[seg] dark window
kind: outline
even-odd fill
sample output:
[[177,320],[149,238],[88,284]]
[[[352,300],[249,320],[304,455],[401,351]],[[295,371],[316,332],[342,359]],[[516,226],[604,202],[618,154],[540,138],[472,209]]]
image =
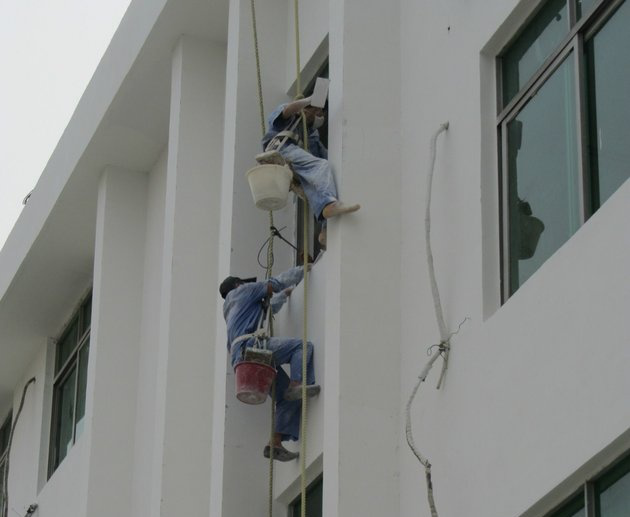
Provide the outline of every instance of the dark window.
[[88,358],[89,354],[91,315],[91,293],[81,304],[79,308],[57,342],[55,360],[55,375],[53,393],[53,410],[52,415],[49,475],[51,475],[64,458],[83,430],[84,424]]
[[11,429],[12,421],[12,415],[10,414],[5,419],[3,423],[0,427],[0,517],[6,517],[4,513],[4,495],[3,491],[5,466],[8,454],[8,448]]
[[630,515],[630,455],[613,465],[593,481],[589,481],[584,484],[575,496],[558,508],[544,517],[626,517]]
[[[304,239],[304,232],[303,217],[305,204],[303,200],[298,197],[296,216],[296,225],[297,247],[300,251],[296,253],[296,265],[303,265],[302,254]],[[322,222],[313,217],[309,222],[309,255],[314,259],[321,252],[322,248],[318,237],[322,230]],[[304,90],[304,95],[307,97],[312,94],[317,77],[329,78],[329,70],[328,59],[322,67],[321,67],[315,77]],[[328,148],[328,102],[324,108],[325,116],[325,123],[318,129],[320,136],[320,140],[325,147]]]
[[630,84],[630,2],[621,0],[549,0],[543,5],[499,58],[501,110],[498,119],[501,163],[502,293],[504,300],[516,291],[630,176],[630,103],[628,97]]
[[[306,515],[309,517],[320,517],[323,515],[322,510],[323,478],[324,477],[320,477],[307,488],[306,495]],[[291,504],[289,508],[289,517],[300,517],[301,513],[301,496],[298,496]]]

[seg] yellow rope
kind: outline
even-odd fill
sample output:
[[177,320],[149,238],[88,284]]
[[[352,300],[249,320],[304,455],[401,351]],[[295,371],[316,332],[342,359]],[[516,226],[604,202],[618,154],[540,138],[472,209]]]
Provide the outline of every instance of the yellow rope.
[[[307,322],[308,306],[308,287],[309,247],[308,243],[309,233],[309,204],[305,199],[303,215],[303,254],[304,282],[303,322],[302,357],[302,405],[300,435],[301,446],[300,451],[300,466],[301,506],[301,517],[306,517],[306,455],[307,433],[307,398],[306,394],[307,376],[307,350],[308,326]],[[302,96],[301,79],[300,48],[299,23],[299,0],[294,0],[294,14],[296,61],[296,98]],[[303,146],[308,152],[308,132],[306,118],[302,112]]]
[[[263,98],[260,59],[260,55],[256,17],[255,0],[250,1],[252,20],[252,26],[256,66],[257,84],[261,129],[261,133],[264,138],[266,130],[264,111],[264,102]],[[273,517],[273,501],[274,451],[275,415],[275,400],[276,386],[275,379],[272,385],[271,402],[271,418],[269,448],[270,449],[269,466],[268,505],[268,513],[269,517]],[[273,216],[273,212],[269,210],[269,219],[270,235],[267,253],[267,259],[266,280],[270,279],[272,275],[273,259],[273,249],[274,235],[271,229],[274,225]],[[273,316],[270,304],[268,309],[268,333],[270,337],[273,336]]]
[[260,63],[260,54],[259,49],[257,28],[255,4],[255,0],[251,0],[252,25],[253,29],[253,35],[255,54],[256,61],[257,83],[259,102],[260,117],[261,121],[262,135],[264,136],[266,132],[263,97],[262,90],[261,68]]
[[[308,285],[309,247],[308,243],[309,229],[309,205],[305,200],[303,219],[304,236],[303,243],[304,285],[302,377],[302,414],[300,432],[301,443],[300,458],[301,482],[301,517],[306,517],[306,448],[307,404],[306,390],[307,374],[307,339]],[[257,83],[262,133],[263,137],[266,131],[262,90],[260,59],[255,8],[255,0],[250,0],[252,16],[252,24],[257,74]],[[275,412],[275,381],[272,388],[272,397],[269,475],[269,517],[272,517],[273,509],[273,444]],[[296,98],[302,95],[301,80],[299,20],[299,0],[294,0],[296,59],[297,76],[296,81]],[[271,277],[273,260],[273,233],[272,231],[267,254],[267,279]],[[308,131],[305,115],[301,113],[304,147],[308,152]],[[271,307],[269,308],[269,335],[273,335]],[[270,227],[273,227],[273,213],[269,211]]]

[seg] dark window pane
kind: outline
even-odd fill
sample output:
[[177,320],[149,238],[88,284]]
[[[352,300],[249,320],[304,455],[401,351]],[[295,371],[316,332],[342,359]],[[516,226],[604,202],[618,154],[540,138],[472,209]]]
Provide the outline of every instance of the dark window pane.
[[73,444],[74,415],[75,399],[74,401],[76,378],[76,369],[74,366],[70,373],[55,389],[56,407],[55,419],[56,417],[55,427],[54,459],[53,461],[55,469],[65,457]]
[[568,33],[569,29],[566,0],[552,0],[546,4],[527,26],[523,32],[502,56],[503,94],[503,105],[505,106],[527,82],[557,47]]
[[92,300],[90,296],[86,301],[82,308],[82,323],[81,336],[90,328],[91,322]]
[[87,376],[87,372],[89,352],[89,336],[86,343],[82,347],[79,354],[78,386],[77,391],[76,414],[76,424],[75,440],[83,433],[85,410]]
[[630,2],[626,1],[606,24],[586,45],[587,70],[589,94],[590,143],[589,147],[592,185],[593,211],[600,207],[630,176],[630,103],[627,96],[630,91]]
[[524,282],[576,231],[580,224],[575,108],[574,67],[573,57],[571,53],[559,67],[540,88],[537,93],[508,125],[508,146],[507,155],[508,165],[510,290],[511,294]]
[[[309,517],[322,517],[323,478],[321,478],[315,482],[307,489],[306,496],[306,515]],[[300,517],[301,513],[301,495],[291,504],[290,513],[290,517]]]
[[596,3],[596,0],[577,0],[577,18],[580,19],[583,15],[588,14],[593,7]]
[[78,342],[78,318],[75,318],[57,344],[56,363],[55,373],[58,373],[76,347]]
[[0,457],[2,457],[5,452],[7,448],[11,429],[12,419],[10,414],[5,420],[0,428]]
[[573,499],[568,503],[564,505],[559,509],[550,514],[548,517],[586,517],[586,514],[584,506],[584,495],[581,493]]
[[630,473],[628,473],[600,495],[600,517],[628,517],[630,514]]
[[601,478],[596,485],[597,496],[598,517],[627,517],[630,513],[630,459],[626,459],[615,467]]

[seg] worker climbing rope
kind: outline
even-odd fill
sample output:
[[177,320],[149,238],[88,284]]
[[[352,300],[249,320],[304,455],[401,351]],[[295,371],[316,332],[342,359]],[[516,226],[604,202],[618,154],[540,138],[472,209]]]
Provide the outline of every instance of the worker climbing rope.
[[[325,121],[325,113],[323,109],[311,105],[311,97],[307,97],[277,107],[268,117],[268,129],[262,140],[263,149],[268,153],[278,152],[291,166],[309,203],[316,218],[324,222],[333,217],[359,210],[360,204],[347,205],[339,201],[333,173],[327,158],[327,149],[321,142],[318,129]],[[306,145],[301,131],[298,130],[302,113],[307,127]],[[319,239],[321,244],[325,246],[325,224]]]
[[[220,286],[220,294],[225,300],[223,310],[227,327],[228,343],[232,364],[235,368],[243,360],[246,350],[255,346],[258,339],[266,339],[266,349],[272,352],[273,360],[277,366],[286,364],[291,368],[289,377],[282,368],[278,368],[276,380],[276,410],[273,440],[264,448],[263,455],[268,458],[273,450],[274,459],[281,461],[289,461],[298,457],[298,453],[289,451],[282,445],[283,441],[299,439],[300,415],[303,379],[302,368],[302,340],[298,338],[287,338],[271,337],[257,332],[260,321],[264,314],[267,297],[271,297],[269,303],[272,315],[279,311],[290,295],[292,288],[302,280],[304,268],[300,266],[264,281],[257,282],[252,278],[227,277]],[[313,359],[313,344],[308,341],[306,360],[307,366],[305,390],[308,398],[319,394],[320,388],[315,382]]]

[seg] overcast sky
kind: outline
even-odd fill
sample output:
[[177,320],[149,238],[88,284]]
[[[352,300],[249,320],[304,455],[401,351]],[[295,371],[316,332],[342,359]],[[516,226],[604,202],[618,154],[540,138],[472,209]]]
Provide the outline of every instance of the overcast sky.
[[33,189],[131,0],[0,0],[0,61],[2,68],[0,75],[0,248],[3,246],[23,207],[22,200]]

